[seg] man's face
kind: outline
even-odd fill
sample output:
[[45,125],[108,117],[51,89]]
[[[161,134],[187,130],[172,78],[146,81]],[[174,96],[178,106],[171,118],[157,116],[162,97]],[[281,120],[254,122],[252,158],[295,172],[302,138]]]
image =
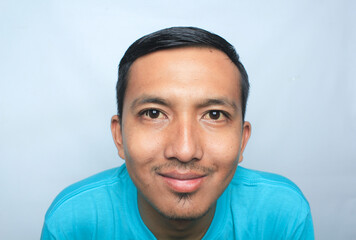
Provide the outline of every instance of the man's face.
[[225,53],[215,49],[190,47],[157,51],[139,58],[131,66],[127,88],[124,102],[121,128],[116,117],[113,118],[112,126],[115,142],[118,148],[121,158],[125,159],[127,168],[131,178],[138,189],[139,202],[150,206],[167,218],[189,219],[201,217],[210,210],[231,180],[237,167],[238,162],[242,160],[242,152],[248,140],[250,133],[250,124],[242,121],[239,81],[241,77],[238,70]]

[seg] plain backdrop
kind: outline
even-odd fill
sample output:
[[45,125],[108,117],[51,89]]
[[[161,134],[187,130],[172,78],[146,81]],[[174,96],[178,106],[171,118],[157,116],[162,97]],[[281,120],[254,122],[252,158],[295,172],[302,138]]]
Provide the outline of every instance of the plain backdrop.
[[249,74],[251,89],[246,118],[253,126],[252,136],[246,150],[242,165],[249,168],[278,173],[294,181],[303,191],[311,206],[315,229],[316,239],[356,239],[356,46],[356,2],[351,0],[239,1],[162,1],[125,1],[103,0],[71,1],[67,0],[19,1],[1,0],[0,5],[0,225],[0,239],[39,239],[45,213],[55,196],[65,187],[93,174],[122,164],[111,138],[110,119],[116,112],[115,88],[118,63],[128,46],[139,37],[159,29],[172,26],[197,26],[221,35],[234,45]]

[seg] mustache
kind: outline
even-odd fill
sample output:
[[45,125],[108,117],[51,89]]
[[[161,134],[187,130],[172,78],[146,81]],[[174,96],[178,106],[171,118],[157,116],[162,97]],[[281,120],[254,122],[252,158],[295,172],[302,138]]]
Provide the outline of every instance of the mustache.
[[203,166],[198,164],[194,161],[188,162],[187,163],[178,161],[176,160],[170,160],[172,161],[166,163],[155,166],[153,166],[151,170],[155,172],[158,172],[170,170],[181,170],[185,171],[188,170],[196,172],[205,174],[209,174],[214,172],[214,168],[208,167]]

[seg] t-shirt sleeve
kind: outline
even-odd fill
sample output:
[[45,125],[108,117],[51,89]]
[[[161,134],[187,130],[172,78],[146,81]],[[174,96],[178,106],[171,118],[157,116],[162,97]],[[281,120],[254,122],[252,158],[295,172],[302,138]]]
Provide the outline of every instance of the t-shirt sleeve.
[[41,240],[53,240],[58,239],[60,238],[56,238],[50,231],[48,227],[46,221],[43,226],[41,236]]
[[302,240],[314,240],[314,231],[312,217],[310,211],[309,212],[301,226],[301,230],[299,235],[297,239]]

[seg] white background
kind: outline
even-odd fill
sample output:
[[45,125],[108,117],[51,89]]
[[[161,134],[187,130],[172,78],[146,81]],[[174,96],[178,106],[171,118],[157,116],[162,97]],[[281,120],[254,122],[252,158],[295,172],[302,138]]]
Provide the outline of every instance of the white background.
[[355,1],[338,0],[312,1],[255,1],[162,1],[120,1],[116,0],[90,1],[49,0],[45,1],[2,1],[0,3],[0,210],[0,239],[39,239],[45,213],[55,196],[65,187],[72,183],[98,172],[121,164],[111,138],[109,125],[111,116],[116,113],[115,87],[117,75],[117,66],[124,52],[132,42],[143,35],[162,28],[181,25],[188,25],[201,27],[221,35],[235,46],[250,76],[251,92],[247,110],[247,119],[253,124],[253,133],[245,154],[243,166],[278,173],[288,177],[302,189],[311,206],[317,239],[356,239],[356,46],[356,6]]

